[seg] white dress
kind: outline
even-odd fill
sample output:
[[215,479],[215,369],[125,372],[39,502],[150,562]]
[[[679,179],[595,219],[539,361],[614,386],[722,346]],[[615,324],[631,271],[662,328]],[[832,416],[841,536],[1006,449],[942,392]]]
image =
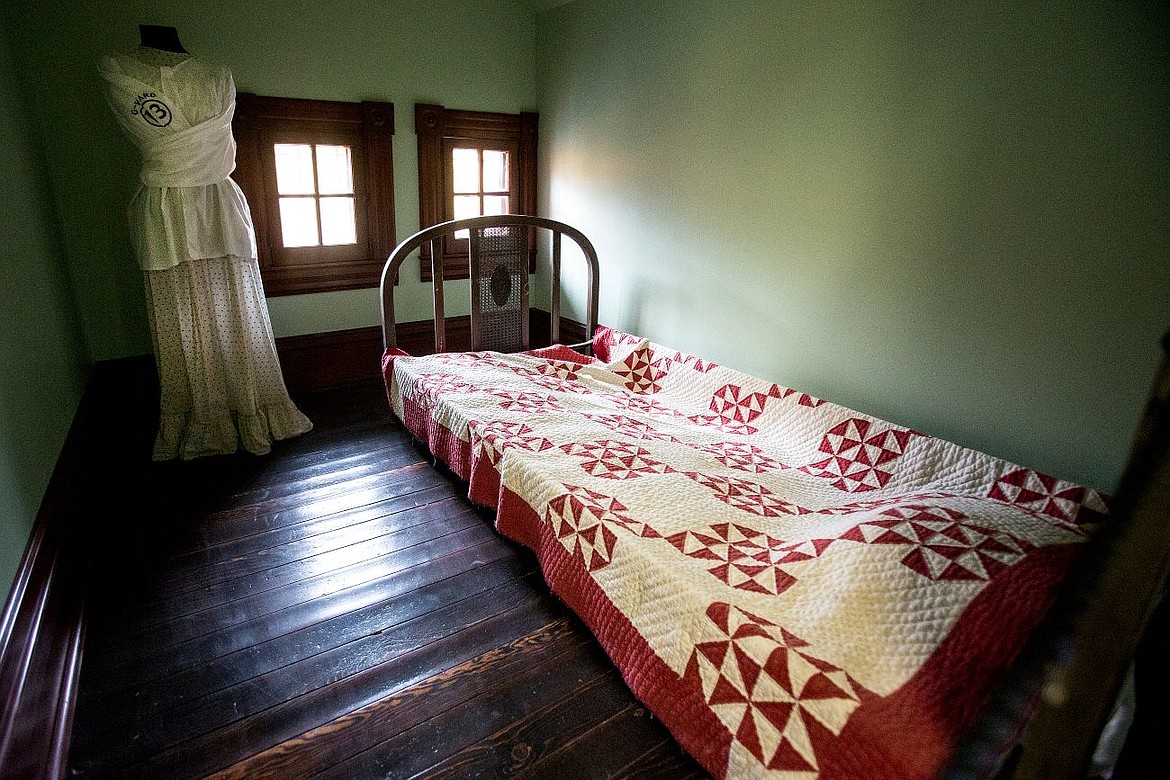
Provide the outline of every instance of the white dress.
[[255,237],[246,199],[229,175],[234,168],[236,146],[230,130],[235,104],[235,85],[227,68],[144,48],[134,56],[119,54],[103,57],[99,66],[116,119],[143,155],[142,184],[127,207],[134,250],[144,273],[152,335],[160,380],[160,424],[153,457],[158,460],[235,452],[239,447],[256,454],[268,453],[272,441],[299,435],[313,426],[289,398],[278,361],[257,261]]

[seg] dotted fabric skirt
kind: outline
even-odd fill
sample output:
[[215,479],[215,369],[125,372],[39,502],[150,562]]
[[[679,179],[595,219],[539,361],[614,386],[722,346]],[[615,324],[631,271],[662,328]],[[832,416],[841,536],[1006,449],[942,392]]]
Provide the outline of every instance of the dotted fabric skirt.
[[272,442],[305,433],[313,426],[289,398],[277,356],[256,259],[232,257],[187,261],[165,270],[144,272],[148,309],[161,390],[160,423],[153,454],[155,460],[233,453],[241,448],[256,455],[269,452]]

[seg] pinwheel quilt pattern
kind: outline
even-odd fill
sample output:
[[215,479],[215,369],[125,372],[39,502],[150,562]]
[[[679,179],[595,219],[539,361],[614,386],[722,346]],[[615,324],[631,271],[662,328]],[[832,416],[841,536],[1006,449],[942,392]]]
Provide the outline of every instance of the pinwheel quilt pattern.
[[387,353],[383,368],[392,409],[468,485],[471,500],[497,510],[497,530],[535,550],[549,586],[588,624],[631,688],[692,755],[717,778],[929,778],[944,768],[958,741],[1043,616],[1084,539],[1084,521],[1106,513],[1105,497],[1094,491],[624,333],[600,328],[591,359],[563,347],[517,355],[482,352],[412,357]]

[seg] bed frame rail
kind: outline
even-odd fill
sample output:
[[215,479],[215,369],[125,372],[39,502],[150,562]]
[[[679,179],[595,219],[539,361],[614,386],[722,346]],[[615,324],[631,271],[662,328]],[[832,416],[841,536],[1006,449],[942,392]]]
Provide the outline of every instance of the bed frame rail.
[[[597,324],[599,278],[597,253],[589,239],[577,229],[556,220],[532,216],[507,214],[448,221],[422,230],[402,241],[393,251],[384,265],[381,280],[381,294],[383,345],[386,349],[397,347],[394,290],[402,262],[425,244],[429,244],[433,285],[434,348],[437,353],[446,351],[445,315],[442,264],[442,242],[445,236],[466,229],[474,238],[479,230],[511,226],[548,230],[552,235],[551,268],[550,339],[554,344],[560,341],[560,311],[562,236],[572,238],[584,256],[588,278],[586,338],[590,340]],[[473,283],[471,315],[472,351],[481,348],[477,336],[481,331],[478,308],[475,304],[476,287]],[[529,347],[527,322],[528,276],[524,275],[522,281],[524,349]],[[473,281],[480,264],[476,254],[479,242],[472,239],[469,243],[468,270]],[[589,342],[571,345],[576,348],[588,348]]]

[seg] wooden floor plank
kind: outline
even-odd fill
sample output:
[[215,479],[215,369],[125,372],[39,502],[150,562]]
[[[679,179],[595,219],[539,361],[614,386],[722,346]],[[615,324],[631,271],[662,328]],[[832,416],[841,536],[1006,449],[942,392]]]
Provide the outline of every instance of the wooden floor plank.
[[[338,590],[330,585],[330,579],[346,579],[338,575],[367,564],[389,561],[396,564],[398,558],[430,554],[411,549],[450,535],[474,543],[484,538],[485,525],[476,512],[462,506],[457,514],[437,516],[421,523],[383,534],[363,544],[322,553],[225,581],[213,581],[204,587],[172,594],[164,601],[155,601],[129,610],[141,633],[151,633],[164,624],[176,624],[193,616],[213,611],[245,599],[251,604],[259,600],[275,601],[284,605],[288,603],[281,595],[291,588],[308,589],[319,596]],[[425,507],[415,511],[430,514]]]
[[306,477],[329,474],[337,471],[339,466],[384,456],[384,450],[391,448],[401,449],[403,444],[408,444],[408,437],[401,428],[387,424],[372,427],[358,434],[351,434],[333,445],[296,455],[290,455],[278,460],[268,460],[249,475],[243,489],[226,493],[231,498],[238,498],[260,488],[285,484],[298,481]]
[[[512,679],[519,669],[562,654],[589,641],[573,618],[562,616],[548,624],[427,677],[377,700],[228,767],[215,776],[224,780],[246,780],[253,777],[285,777],[318,773],[376,745],[387,736],[424,721],[434,712],[434,704],[441,696],[455,699],[473,696]],[[516,632],[523,629],[514,621],[507,627]]]
[[256,646],[288,633],[350,613],[395,596],[405,594],[450,576],[452,572],[470,572],[503,559],[520,564],[524,574],[535,569],[535,563],[494,539],[488,539],[483,543],[423,562],[384,578],[380,578],[342,591],[329,598],[309,600],[266,615],[259,616],[225,631],[206,634],[178,644],[142,648],[137,655],[124,655],[119,659],[103,658],[103,676],[91,678],[82,693],[82,700],[106,695],[116,690],[130,688],[202,663],[207,663],[242,649]]
[[[184,641],[200,634],[232,625],[233,621],[223,620],[213,611],[184,620],[175,619],[183,612],[179,604],[161,600],[159,594],[167,589],[160,581],[188,582],[193,586],[203,585],[205,589],[226,579],[213,563],[208,562],[201,566],[192,564],[169,576],[165,570],[154,571],[150,564],[117,577],[102,577],[94,587],[88,619],[95,636],[103,638],[90,651],[100,654],[111,648],[104,645],[140,651],[145,645],[158,646]],[[435,511],[427,509],[438,495],[425,491],[421,495],[410,494],[337,516],[330,516],[317,523],[309,520],[299,524],[288,533],[277,533],[267,541],[287,543],[315,535],[314,531],[326,532],[369,519],[414,513],[408,516],[386,521],[402,526],[423,523],[438,517]],[[239,561],[251,554],[263,555],[265,540],[257,535],[223,553]],[[222,593],[221,606],[227,608],[232,602],[232,594],[219,588]],[[318,593],[331,592],[317,577]],[[265,614],[249,603],[250,615]],[[349,570],[356,573],[362,566],[350,564]],[[362,582],[360,578],[346,577],[350,582]],[[222,557],[209,555],[216,562],[222,562]],[[256,596],[246,591],[240,595]]]
[[165,582],[186,576],[256,552],[364,522],[458,497],[449,483],[443,482],[429,486],[425,482],[412,492],[402,493],[354,508],[273,529],[268,529],[220,543],[201,546],[171,558],[166,572],[160,581]]
[[213,493],[204,496],[210,503],[204,508],[262,498],[262,491],[267,489],[278,490],[284,486],[301,482],[307,478],[333,476],[334,482],[344,469],[356,463],[371,463],[408,450],[411,439],[401,428],[386,421],[352,430],[336,439],[335,434],[314,432],[308,438],[315,438],[314,447],[301,447],[289,442],[277,442],[270,456],[254,456],[244,453],[214,458],[203,458],[190,461],[164,461],[149,464],[152,488],[165,491],[197,492],[200,485],[215,484],[220,488]]
[[143,509],[141,518],[129,516],[122,526],[110,530],[104,549],[98,551],[104,560],[103,575],[94,585],[107,604],[116,609],[121,600],[153,592],[160,577],[165,577],[173,562],[206,555],[217,546],[287,529],[294,536],[299,525],[336,516],[346,511],[357,512],[385,501],[405,497],[430,489],[450,489],[452,484],[420,461],[389,473],[379,480],[364,480],[362,485],[346,484],[317,493],[298,504],[295,500],[274,507],[234,510],[225,518],[222,513],[207,513],[188,518],[181,508],[160,510],[157,505]]
[[612,717],[629,705],[629,694],[616,671],[601,657],[597,662],[599,674],[545,707],[529,708],[526,715],[510,722],[502,729],[423,770],[426,777],[453,780],[460,778],[511,775],[526,766],[535,763],[600,723]]
[[672,738],[666,737],[659,744],[617,771],[614,775],[629,780],[706,780],[711,777],[700,765],[689,756],[682,752]]
[[201,735],[276,705],[285,699],[300,696],[435,641],[502,612],[517,604],[532,602],[544,597],[533,585],[530,578],[508,582],[487,592],[469,597],[348,643],[340,647],[308,657],[244,682],[201,696],[195,691],[180,692],[162,702],[146,701],[135,708],[130,721],[136,738],[132,745],[123,745],[112,739],[107,729],[98,724],[73,745],[89,760],[104,763],[141,761],[189,735]]
[[403,462],[389,464],[378,472],[291,494],[234,506],[221,506],[222,502],[198,498],[198,491],[189,490],[179,494],[169,489],[164,498],[156,498],[151,506],[142,507],[142,515],[126,525],[124,536],[140,533],[146,536],[152,554],[164,553],[164,559],[206,546],[219,544],[242,537],[333,514],[441,483],[442,477],[416,458],[412,461],[403,453]]
[[384,467],[375,472],[298,492],[240,505],[214,509],[205,515],[193,534],[183,540],[193,545],[215,544],[251,534],[334,513],[342,509],[366,505],[419,487],[420,483],[430,485],[439,484],[439,477],[427,465],[402,454],[401,460],[385,463]]
[[401,447],[387,442],[379,442],[379,447],[320,465],[273,472],[262,481],[250,480],[219,501],[217,512],[307,493],[316,490],[417,463],[417,456]]
[[466,485],[435,467],[388,412],[382,386],[371,383],[312,393],[297,401],[316,424],[309,434],[275,444],[269,456],[234,455],[167,463],[141,463],[142,489],[125,491],[127,505],[94,540],[95,571],[87,606],[87,630],[69,764],[73,777],[240,777],[360,776],[383,769],[429,777],[520,773],[525,776],[684,778],[704,776],[629,693],[595,641],[547,590],[532,554],[495,533],[490,516],[466,502]]
[[292,607],[313,601],[332,598],[352,588],[381,580],[449,553],[486,544],[504,545],[490,528],[480,523],[472,523],[462,530],[413,545],[383,556],[345,566],[258,593],[224,592],[224,601],[196,612],[176,606],[176,616],[159,623],[139,626],[135,633],[126,632],[106,639],[108,657],[133,660],[135,650],[173,646],[205,635],[233,631],[237,627]]
[[[175,696],[190,698],[203,696],[397,625],[469,596],[475,595],[531,573],[533,569],[515,555],[464,571],[444,571],[434,564],[407,571],[415,576],[411,587],[395,593],[394,583],[386,583],[384,598],[378,601],[261,641],[255,635],[251,625],[246,626],[247,641],[240,649],[206,658],[185,657],[177,653],[162,657],[166,663],[152,670],[145,660],[127,674],[110,675],[111,683],[116,686],[109,694],[93,700],[91,706],[101,709],[137,707],[144,717],[150,717],[151,711],[166,708]],[[419,583],[419,574],[435,578],[431,582]]]
[[647,755],[647,746],[657,746],[669,738],[663,726],[636,701],[631,701],[628,705],[612,716],[561,748],[552,752],[540,761],[516,772],[514,776],[520,780],[537,780],[541,778],[603,778],[622,777],[622,770]]
[[[389,421],[391,417],[385,389],[380,380],[371,382],[355,383],[314,392],[297,393],[293,398],[301,409],[315,424],[314,434],[355,425],[363,425],[372,420]],[[298,437],[294,442],[306,437]]]
[[[546,596],[513,608],[381,664],[376,664],[351,677],[285,701],[269,709],[233,723],[226,727],[175,745],[132,768],[132,775],[144,777],[201,777],[231,765],[256,752],[254,745],[267,747],[281,743],[324,722],[328,722],[425,681],[447,676],[450,671],[468,660],[563,619],[564,609]],[[323,751],[331,746],[345,748],[347,740],[317,739],[313,744]],[[450,675],[453,685],[460,686],[468,682],[465,675]],[[290,776],[303,776],[307,773],[300,769]],[[379,739],[386,733],[370,729]]]
[[[147,603],[169,603],[189,593],[207,588],[221,588],[238,578],[252,577],[248,585],[265,572],[303,563],[317,571],[328,565],[328,554],[351,562],[357,556],[347,555],[355,545],[373,552],[383,536],[401,534],[429,523],[450,526],[455,530],[483,520],[452,495],[443,501],[420,506],[409,506],[398,512],[384,514],[386,502],[379,502],[377,511],[372,507],[363,507],[364,513],[374,516],[358,521],[353,514],[348,515],[349,521],[335,528],[328,528],[326,523],[301,529],[305,532],[300,538],[278,544],[271,544],[250,552],[238,554],[194,568],[178,568],[171,574],[163,578]],[[451,523],[457,517],[464,525]]]
[[356,755],[323,771],[320,777],[341,780],[348,778],[384,776],[391,773],[397,777],[408,778],[431,772],[435,766],[506,727],[534,709],[541,709],[546,702],[559,701],[582,689],[587,689],[600,677],[614,673],[600,649],[594,643],[587,643],[562,654],[517,668],[510,676],[469,699],[461,690],[444,702],[430,701],[428,708],[431,717]]

